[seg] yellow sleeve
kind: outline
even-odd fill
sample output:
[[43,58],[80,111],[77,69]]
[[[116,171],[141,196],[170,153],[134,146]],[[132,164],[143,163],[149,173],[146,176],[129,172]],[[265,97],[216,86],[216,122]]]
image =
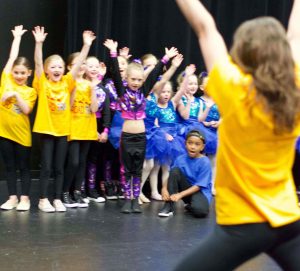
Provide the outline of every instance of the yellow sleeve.
[[34,106],[37,98],[37,91],[33,88],[31,88],[30,94],[28,96],[28,101],[27,99],[28,105],[32,110]]
[[69,92],[71,93],[75,87],[76,83],[76,82],[71,73],[69,72],[65,75],[64,76],[64,80],[66,80],[68,87]]
[[217,63],[212,69],[209,75],[208,83],[206,89],[208,95],[212,97],[212,98],[218,106],[219,111],[223,117],[231,109],[236,99],[240,99],[243,91],[242,90],[244,85],[246,86],[245,90],[249,85],[249,76],[247,76],[241,72],[237,65],[233,64],[229,56],[227,58]]

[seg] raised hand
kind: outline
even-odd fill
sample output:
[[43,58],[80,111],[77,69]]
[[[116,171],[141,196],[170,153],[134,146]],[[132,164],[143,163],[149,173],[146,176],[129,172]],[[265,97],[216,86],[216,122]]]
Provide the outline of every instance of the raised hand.
[[172,60],[172,65],[176,67],[177,68],[180,66],[183,60],[183,55],[181,54],[177,54]]
[[119,50],[119,55],[127,59],[129,59],[132,55],[129,54],[130,49],[128,47],[124,47],[120,49]]
[[23,29],[23,25],[18,25],[20,26],[15,26],[13,30],[11,30],[14,37],[15,38],[20,37],[26,32],[28,31],[25,29]]
[[83,43],[87,45],[91,46],[92,43],[96,38],[95,34],[91,31],[87,30],[83,32]]
[[177,48],[173,47],[169,48],[171,49],[165,48],[165,52],[166,56],[170,59],[174,57],[178,54],[178,52]]
[[32,32],[34,36],[36,43],[43,43],[45,41],[46,37],[48,34],[49,33],[45,33],[44,28],[44,27],[37,26],[33,28],[35,29],[33,30],[32,31]]
[[196,66],[193,64],[188,65],[185,69],[185,76],[190,76],[194,74],[196,70]]
[[114,41],[111,39],[106,39],[103,44],[106,47],[112,52],[117,52],[118,42]]

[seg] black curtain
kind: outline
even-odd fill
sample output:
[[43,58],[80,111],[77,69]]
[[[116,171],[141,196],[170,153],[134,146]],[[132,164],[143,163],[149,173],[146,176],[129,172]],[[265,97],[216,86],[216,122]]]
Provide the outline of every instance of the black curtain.
[[[109,38],[116,39],[119,43],[119,47],[126,46],[130,48],[134,57],[139,57],[144,54],[150,52],[159,57],[163,55],[164,51],[164,47],[176,46],[185,57],[185,64],[192,63],[197,64],[198,72],[204,69],[203,61],[199,50],[198,43],[194,34],[179,11],[174,0],[68,0],[68,20],[65,53],[68,54],[77,50],[81,47],[82,41],[81,34],[84,29],[91,29],[96,33],[97,37],[96,43],[91,50],[91,54],[96,55],[102,60],[107,60],[107,53],[102,44],[105,38]],[[269,15],[278,18],[286,27],[293,0],[204,0],[203,2],[213,15],[216,21],[218,27],[224,38],[227,45],[231,46],[232,36],[234,31],[241,22],[255,17]]]

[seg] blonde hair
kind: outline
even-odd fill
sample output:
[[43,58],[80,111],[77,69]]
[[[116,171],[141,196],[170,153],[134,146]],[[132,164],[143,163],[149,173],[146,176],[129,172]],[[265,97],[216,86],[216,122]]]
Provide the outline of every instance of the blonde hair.
[[263,103],[265,111],[272,116],[274,123],[274,130],[275,134],[287,132],[291,132],[294,128],[299,118],[300,108],[300,92],[296,85],[295,76],[295,66],[289,43],[286,37],[286,33],[282,25],[276,19],[269,17],[263,17],[247,21],[238,28],[234,36],[234,42],[230,53],[234,62],[246,73],[251,74],[253,78],[253,86],[256,90],[256,98]]
[[152,58],[153,58],[157,61],[155,62],[158,62],[158,60],[156,56],[150,53],[146,54],[144,54],[141,58],[142,64],[144,64],[145,60]]
[[128,66],[126,72],[127,77],[129,75],[131,71],[135,70],[141,72],[143,75],[144,73],[144,69],[142,65],[138,63],[134,62],[131,62]]
[[44,62],[44,69],[47,69],[50,63],[53,61],[59,60],[62,61],[62,62],[65,67],[65,63],[63,59],[60,55],[55,54],[53,55],[52,55],[46,58]]

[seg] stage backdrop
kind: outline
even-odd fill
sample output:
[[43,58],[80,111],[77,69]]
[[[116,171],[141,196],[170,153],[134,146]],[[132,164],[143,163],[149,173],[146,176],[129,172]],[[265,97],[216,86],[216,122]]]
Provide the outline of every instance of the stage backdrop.
[[[0,0],[0,16],[1,20],[0,33],[1,50],[0,55],[0,66],[3,67],[7,59],[12,38],[10,31],[14,25],[23,24],[29,31],[36,25],[44,25],[49,34],[45,43],[44,50],[45,57],[56,52],[66,57],[69,53],[80,50],[82,43],[82,30],[91,29],[96,33],[97,39],[91,50],[91,54],[97,56],[102,60],[107,60],[108,51],[103,48],[102,42],[108,37],[118,41],[120,47],[126,46],[130,48],[134,57],[139,57],[144,54],[150,52],[160,57],[164,54],[164,47],[176,46],[184,56],[184,63],[179,70],[183,70],[185,64],[194,63],[197,67],[197,72],[204,70],[203,62],[195,35],[178,10],[174,0],[29,0]],[[203,2],[215,17],[218,27],[225,39],[228,46],[230,46],[234,29],[243,21],[254,17],[268,15],[275,16],[286,26],[292,3],[292,0],[205,0]],[[20,54],[26,56],[31,60],[33,59],[34,40],[31,33],[27,33],[22,42]],[[32,169],[39,169],[39,154],[38,139],[35,134],[33,140]],[[3,177],[3,171],[0,167],[0,178]]]

